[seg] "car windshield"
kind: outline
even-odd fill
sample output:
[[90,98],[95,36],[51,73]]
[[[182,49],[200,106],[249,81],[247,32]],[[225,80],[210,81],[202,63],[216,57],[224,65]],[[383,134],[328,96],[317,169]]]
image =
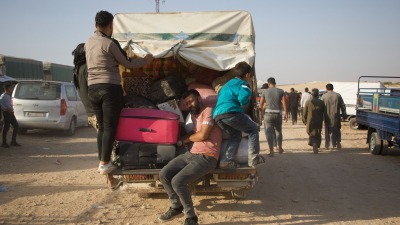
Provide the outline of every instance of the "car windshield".
[[17,87],[14,98],[23,99],[46,100],[55,100],[60,99],[60,95],[61,89],[60,84],[56,84],[47,82],[22,82],[17,85]]

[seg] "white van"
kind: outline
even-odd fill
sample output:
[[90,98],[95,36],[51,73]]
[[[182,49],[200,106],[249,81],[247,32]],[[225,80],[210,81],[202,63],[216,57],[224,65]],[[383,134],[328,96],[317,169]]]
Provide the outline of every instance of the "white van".
[[66,82],[31,80],[33,81],[21,81],[17,83],[12,94],[14,110],[15,115],[20,127],[19,130],[22,134],[26,133],[28,129],[46,129],[63,130],[68,135],[73,135],[77,127],[88,125],[88,118],[85,109],[73,84]]

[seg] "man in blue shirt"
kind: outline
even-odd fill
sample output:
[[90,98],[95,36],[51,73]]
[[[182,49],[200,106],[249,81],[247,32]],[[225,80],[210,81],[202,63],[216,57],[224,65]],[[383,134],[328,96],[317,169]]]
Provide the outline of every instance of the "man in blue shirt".
[[[0,100],[1,110],[2,110],[4,119],[3,134],[2,133],[3,141],[1,147],[8,148],[11,146],[15,146],[17,147],[22,146],[16,142],[16,137],[18,130],[19,126],[17,121],[15,117],[13,107],[11,103],[11,96],[13,89],[11,85],[10,84],[6,84],[5,86],[4,84],[4,90],[5,92],[0,96]],[[13,127],[12,140],[10,145],[7,144],[7,134],[9,130],[10,126],[11,123]]]
[[238,167],[237,163],[233,161],[233,157],[237,153],[242,137],[242,132],[248,133],[248,165],[254,167],[258,164],[266,162],[265,160],[259,153],[260,149],[259,138],[259,129],[258,124],[253,121],[248,115],[243,112],[242,106],[247,105],[252,94],[248,81],[250,81],[251,66],[245,62],[240,62],[235,65],[234,72],[236,73],[236,77],[227,82],[222,88],[219,93],[218,100],[213,112],[213,118],[223,131],[230,135],[226,149],[223,149],[220,161],[220,169],[233,169]]

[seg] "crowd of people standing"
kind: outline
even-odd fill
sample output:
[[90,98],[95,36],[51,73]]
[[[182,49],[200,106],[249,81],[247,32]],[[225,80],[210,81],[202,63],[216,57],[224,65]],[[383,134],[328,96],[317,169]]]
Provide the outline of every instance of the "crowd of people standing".
[[290,93],[284,91],[276,86],[275,78],[270,77],[261,89],[261,97],[259,107],[263,113],[264,129],[269,149],[269,156],[273,158],[274,152],[274,147],[278,147],[278,152],[283,154],[282,141],[282,117],[286,122],[290,115],[292,124],[293,125],[297,124],[299,115],[302,121],[306,126],[306,131],[309,136],[308,145],[312,146],[314,153],[318,153],[321,147],[322,133],[324,127],[325,139],[325,149],[330,150],[336,148],[341,149],[341,117],[346,118],[346,107],[340,94],[333,91],[334,86],[330,83],[326,85],[326,93],[320,95],[319,90],[314,88],[310,93],[307,87],[302,92],[298,92],[293,88],[290,89]]

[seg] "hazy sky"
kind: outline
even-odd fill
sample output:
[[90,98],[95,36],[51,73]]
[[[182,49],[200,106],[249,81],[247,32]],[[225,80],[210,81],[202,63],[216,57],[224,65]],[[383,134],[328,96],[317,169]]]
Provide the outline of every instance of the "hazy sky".
[[[279,84],[289,84],[316,81],[356,81],[359,75],[377,75],[400,76],[400,0],[207,0],[166,0],[160,3],[160,12],[246,10],[252,14],[256,36],[256,72],[259,80],[264,80],[273,75]],[[0,0],[0,54],[33,59],[68,65],[72,65],[72,50],[80,43],[85,42],[94,30],[94,18],[97,11],[106,10],[114,14],[124,12],[155,12],[155,0],[29,0]]]

